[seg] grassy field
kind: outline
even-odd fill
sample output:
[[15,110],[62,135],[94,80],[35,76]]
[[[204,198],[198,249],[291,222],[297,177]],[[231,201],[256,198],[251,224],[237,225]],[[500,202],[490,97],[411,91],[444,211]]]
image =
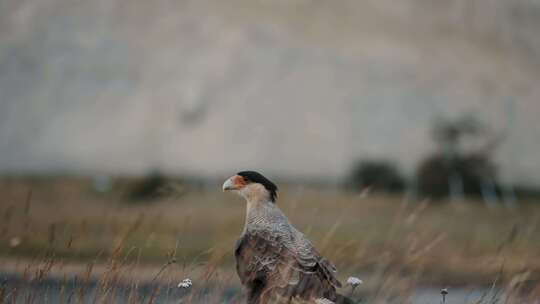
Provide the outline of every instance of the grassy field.
[[[175,186],[150,200],[132,201],[127,195],[133,188],[133,182],[117,181],[111,190],[104,193],[95,191],[91,180],[80,178],[3,178],[0,183],[0,272],[25,274],[30,279],[73,274],[105,282],[112,270],[116,280],[137,278],[143,281],[172,281],[188,277],[211,284],[238,288],[239,284],[233,270],[232,247],[243,226],[245,204],[240,198],[228,193],[222,193],[219,186]],[[510,210],[503,207],[489,209],[479,202],[407,202],[402,195],[391,196],[365,193],[347,193],[337,189],[290,186],[281,190],[278,203],[294,224],[312,239],[322,253],[336,263],[342,281],[351,275],[361,277],[365,282],[360,291],[370,295],[370,299],[386,298],[396,294],[406,296],[414,287],[444,287],[491,286],[495,284],[509,295],[540,297],[540,202],[520,202],[517,208]]]

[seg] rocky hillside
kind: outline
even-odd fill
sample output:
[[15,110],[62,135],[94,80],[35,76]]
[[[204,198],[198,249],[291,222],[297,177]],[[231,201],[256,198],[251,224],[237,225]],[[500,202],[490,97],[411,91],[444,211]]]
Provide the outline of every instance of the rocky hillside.
[[249,167],[289,176],[340,177],[356,159],[373,157],[395,159],[410,173],[419,159],[432,149],[428,130],[437,117],[473,113],[506,137],[496,154],[505,180],[540,184],[540,126],[537,122],[540,112],[540,4],[533,0],[406,0],[322,1],[318,0],[146,1],[125,1],[9,0],[0,2],[0,169],[11,172],[67,170],[73,172],[139,173],[155,169],[177,173],[211,176]]

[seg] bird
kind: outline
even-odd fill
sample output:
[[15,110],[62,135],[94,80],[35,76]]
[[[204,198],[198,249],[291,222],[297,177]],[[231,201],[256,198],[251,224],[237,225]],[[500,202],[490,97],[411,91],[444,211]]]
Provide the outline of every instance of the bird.
[[278,187],[271,181],[258,172],[252,171],[241,171],[226,180],[222,187],[223,191],[234,191],[246,200],[246,213],[244,227],[240,237],[237,241],[234,250],[236,262],[236,269],[241,283],[246,291],[246,304],[287,303],[353,303],[350,299],[340,295],[335,290],[343,285],[335,276],[337,269],[333,264],[319,253],[311,241],[291,224],[285,215],[276,204]]

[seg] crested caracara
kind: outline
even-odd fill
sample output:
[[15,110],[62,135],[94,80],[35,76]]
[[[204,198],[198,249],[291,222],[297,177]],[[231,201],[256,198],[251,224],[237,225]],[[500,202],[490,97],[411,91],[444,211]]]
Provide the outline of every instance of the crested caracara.
[[348,299],[337,294],[335,289],[342,286],[334,275],[336,268],[330,261],[322,257],[305,235],[292,226],[287,218],[276,204],[277,192],[277,186],[259,173],[252,171],[242,171],[224,181],[223,191],[231,190],[236,192],[247,201],[247,209],[244,229],[235,246],[235,255],[238,275],[242,284],[247,290],[246,303],[251,304],[276,303],[288,303],[295,301],[314,303],[318,300],[325,300],[337,303],[350,303]]

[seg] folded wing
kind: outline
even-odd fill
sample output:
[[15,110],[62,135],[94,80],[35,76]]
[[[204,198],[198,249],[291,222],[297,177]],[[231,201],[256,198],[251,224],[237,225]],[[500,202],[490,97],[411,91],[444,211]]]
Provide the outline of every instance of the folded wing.
[[246,232],[238,241],[235,251],[238,274],[243,285],[249,288],[260,288],[256,292],[262,294],[276,294],[282,297],[299,297],[303,299],[310,299],[323,297],[332,300],[336,298],[336,287],[341,287],[341,283],[334,276],[336,269],[334,265],[320,255],[307,239],[301,234],[277,234],[266,231]]

